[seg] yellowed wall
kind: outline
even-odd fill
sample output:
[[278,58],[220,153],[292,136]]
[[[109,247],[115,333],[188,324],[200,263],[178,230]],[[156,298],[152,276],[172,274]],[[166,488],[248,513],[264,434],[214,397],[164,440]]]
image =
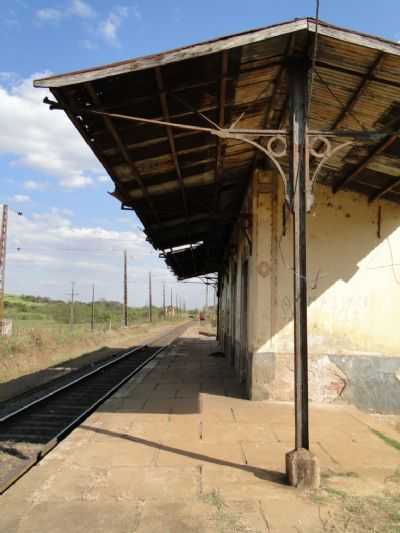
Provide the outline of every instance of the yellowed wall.
[[[400,356],[400,209],[394,204],[381,201],[381,239],[377,235],[378,204],[369,205],[366,198],[354,193],[344,192],[333,195],[328,187],[318,186],[316,190],[314,209],[307,217],[308,227],[308,313],[309,353],[333,353],[340,354],[371,353]],[[278,294],[276,312],[276,327],[271,338],[266,338],[260,351],[288,352],[293,350],[292,291],[292,231],[290,218],[288,222],[287,235],[282,238],[282,224],[278,230],[278,241],[279,251],[276,264],[278,275]]]
[[[328,187],[316,186],[313,212],[308,215],[308,238],[309,348],[310,354],[367,354],[400,355],[400,208],[394,204],[385,201],[370,205],[365,198],[355,193],[343,192],[333,195]],[[240,339],[240,324],[245,317],[240,316],[240,271],[244,258],[249,257],[249,310],[248,315],[249,353],[285,353],[293,351],[293,325],[292,222],[288,213],[284,236],[282,211],[283,201],[281,183],[269,172],[259,172],[254,175],[248,205],[245,201],[244,211],[252,210],[251,235],[252,244],[251,255],[243,229],[243,220],[238,221],[231,246],[229,283],[225,282],[221,305],[228,314],[227,306],[232,309],[232,296],[236,298],[235,329],[237,343]],[[382,208],[381,239],[377,235],[378,205]],[[236,289],[233,296],[229,287],[236,274],[237,278]],[[233,327],[227,327],[228,336],[233,334]],[[274,196],[274,183],[278,191]]]

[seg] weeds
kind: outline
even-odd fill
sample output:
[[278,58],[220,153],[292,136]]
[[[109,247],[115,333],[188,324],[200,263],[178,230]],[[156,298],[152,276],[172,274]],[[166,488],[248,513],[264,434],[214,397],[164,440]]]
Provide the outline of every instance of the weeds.
[[[326,486],[309,495],[312,501],[319,505],[321,526],[324,533],[400,533],[400,486],[391,485],[392,489],[385,488],[381,494],[372,496],[355,496],[339,489]],[[400,484],[400,467],[395,473],[386,480],[396,484]],[[329,472],[322,477],[326,480],[333,476],[349,477],[347,473],[337,474],[333,472]]]
[[205,503],[213,507],[216,511],[212,519],[214,523],[212,531],[219,533],[260,533],[259,531],[248,527],[242,523],[240,519],[225,503],[218,491],[214,490],[206,494],[203,494],[200,499]]
[[374,429],[370,427],[370,431],[388,445],[400,451],[400,442],[394,439],[387,436],[382,432]]

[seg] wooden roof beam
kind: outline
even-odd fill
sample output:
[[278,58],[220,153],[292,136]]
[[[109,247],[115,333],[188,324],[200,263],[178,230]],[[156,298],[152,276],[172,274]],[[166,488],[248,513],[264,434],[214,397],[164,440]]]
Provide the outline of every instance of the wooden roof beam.
[[[139,172],[131,158],[118,133],[110,117],[103,116],[103,120],[107,128],[114,140],[123,158],[129,166],[142,192],[143,196],[146,200],[152,212],[154,217],[159,224],[160,220],[158,214],[144,184]],[[99,110],[101,108],[101,103],[91,82],[86,82],[84,85],[93,102]]]
[[[263,125],[266,127],[270,122],[274,109],[274,105],[278,94],[283,84],[285,69],[286,71],[286,66],[285,61],[281,66],[279,70],[275,79],[273,93],[272,93],[269,105],[267,108]],[[291,56],[293,52],[295,45],[296,37],[296,33],[289,36],[288,42],[286,47],[285,56],[287,58]],[[282,112],[278,123],[278,127],[280,128],[283,120],[282,116],[283,114]],[[285,102],[284,109],[285,110],[287,106],[287,102]]]
[[[289,105],[289,95],[286,95],[285,101],[278,118],[277,125],[277,129],[281,129],[287,118]],[[290,57],[294,51],[296,38],[296,34],[291,34],[286,50],[285,54],[286,58]],[[280,85],[284,84],[283,83],[283,78],[280,79]],[[272,107],[271,110],[272,112]]]
[[[189,215],[189,210],[186,197],[184,183],[182,174],[177,154],[173,131],[170,126],[166,126],[167,133],[170,149],[176,170],[180,190],[184,209],[185,223],[185,231],[187,236],[187,240],[190,244],[191,256],[194,270],[196,270],[196,265],[192,247],[193,238],[190,231],[188,219]],[[168,103],[165,90],[164,83],[160,66],[156,66],[155,71],[156,79],[158,88],[161,107],[163,115],[164,121],[170,122],[170,117],[168,107]]]
[[400,178],[398,178],[389,185],[378,191],[369,197],[368,202],[371,203],[378,200],[382,198],[396,187],[400,185]]
[[[364,74],[360,72],[347,67],[319,59],[317,59],[316,64],[316,68],[320,67],[325,69],[335,71],[335,72],[360,78],[363,80],[368,74]],[[393,80],[388,79],[381,76],[377,76],[375,71],[375,73],[371,75],[370,81],[378,84],[390,87],[396,88],[400,88],[400,83]]]
[[331,127],[332,130],[335,130],[353,110],[362,96],[363,96],[369,84],[373,78],[375,73],[379,68],[383,61],[385,55],[382,51],[373,62],[368,72],[362,80],[357,89],[351,97],[346,105],[339,114]]
[[349,174],[344,178],[334,184],[332,188],[332,191],[334,194],[344,187],[351,181],[359,175],[360,175],[363,170],[367,168],[370,163],[378,156],[398,139],[398,134],[390,136],[376,146],[374,150]]
[[[229,60],[228,51],[223,51],[221,57],[221,76],[219,88],[219,103],[218,124],[222,129],[225,124],[225,112],[226,96],[227,82],[228,60]],[[223,169],[223,148],[224,144],[221,138],[217,137],[216,143],[217,151],[215,167],[215,177],[216,193],[214,209],[217,207],[218,183]]]
[[170,228],[184,224],[185,222],[190,224],[194,223],[208,219],[210,215],[209,212],[204,212],[185,218],[178,218],[166,220],[159,224],[151,225],[148,227],[152,230],[158,230]]
[[[170,126],[166,126],[167,134],[171,153],[175,167],[183,204],[185,213],[185,217],[189,217],[189,212],[187,202],[184,185],[182,173],[179,162],[172,128]],[[160,67],[156,67],[155,72],[159,95],[164,122],[170,122],[170,118],[165,88]]]

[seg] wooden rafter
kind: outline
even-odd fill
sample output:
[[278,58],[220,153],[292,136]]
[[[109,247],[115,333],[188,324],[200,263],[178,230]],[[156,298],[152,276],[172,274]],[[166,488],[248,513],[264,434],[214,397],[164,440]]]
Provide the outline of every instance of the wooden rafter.
[[[175,167],[183,204],[184,208],[185,216],[188,217],[189,213],[182,174],[177,154],[176,146],[173,131],[170,126],[166,126],[167,134],[171,153]],[[156,67],[155,72],[162,112],[164,121],[170,122],[170,118],[167,99],[162,75],[160,67]]]
[[340,126],[340,125],[345,119],[353,110],[362,96],[364,95],[367,88],[369,84],[374,77],[374,75],[379,68],[383,61],[385,55],[382,51],[374,61],[371,66],[368,72],[362,80],[357,89],[351,97],[348,102],[343,108],[334,122],[331,127],[332,130],[334,130]]
[[[286,65],[284,61],[279,69],[279,70],[275,79],[273,92],[271,96],[270,102],[266,110],[265,117],[263,122],[263,126],[266,127],[271,121],[275,103],[278,94],[284,82],[284,76],[286,69]],[[285,58],[289,57],[293,52],[295,45],[296,38],[296,34],[292,34],[289,38],[285,52]],[[280,128],[283,121],[282,112],[278,122]],[[283,110],[285,111],[287,105],[286,101]]]
[[[226,99],[227,79],[228,63],[229,57],[227,51],[223,51],[221,57],[221,75],[219,87],[219,103],[218,124],[220,128],[223,128],[225,124],[225,109]],[[215,174],[214,180],[216,189],[214,210],[215,210],[218,196],[218,185],[223,169],[223,153],[224,143],[221,138],[217,137],[216,144],[216,151]]]
[[[178,158],[175,142],[172,126],[166,126],[167,134],[171,153],[174,163],[177,175],[177,180],[181,194],[185,218],[185,230],[190,248],[194,272],[196,269],[196,264],[192,246],[192,240],[193,240],[190,229],[189,220],[189,210],[185,190],[184,182]],[[163,78],[160,66],[156,66],[155,71],[156,78],[159,94],[160,102],[164,120],[169,123],[170,119],[168,105]]]
[[369,197],[368,201],[371,203],[383,197],[388,193],[394,189],[396,187],[400,185],[400,178],[398,178],[389,185],[378,191]]
[[[335,72],[360,78],[362,82],[366,75],[359,72],[338,64],[319,59],[317,59],[316,64],[316,68],[320,67],[327,70],[335,71]],[[380,85],[384,85],[386,87],[400,88],[400,82],[396,82],[395,80],[389,79],[382,76],[378,76],[376,73],[372,74],[369,81],[373,82]]]
[[333,186],[332,189],[333,193],[335,193],[346,185],[357,176],[378,156],[391,145],[395,142],[398,137],[398,133],[390,136],[383,141],[379,143],[369,155],[348,175]]
[[[286,63],[284,60],[280,67],[275,79],[273,92],[271,96],[269,104],[266,109],[262,123],[262,128],[266,128],[270,123],[274,109],[277,97],[284,83],[284,79],[286,70]],[[296,38],[296,34],[291,34],[288,40],[285,52],[285,58],[288,58],[292,54],[295,47]],[[286,97],[285,101],[277,122],[278,126],[278,129],[281,129],[285,119],[287,111],[288,97]],[[261,156],[261,152],[256,151],[253,164],[253,170],[256,168],[257,162]]]
[[[103,114],[103,120],[108,130],[113,138],[118,149],[123,158],[129,166],[142,192],[143,196],[146,200],[157,222],[160,223],[159,216],[149,195],[146,187],[139,172],[129,154],[123,142],[110,117]],[[101,108],[101,103],[91,83],[87,81],[84,85],[93,102],[99,110]]]

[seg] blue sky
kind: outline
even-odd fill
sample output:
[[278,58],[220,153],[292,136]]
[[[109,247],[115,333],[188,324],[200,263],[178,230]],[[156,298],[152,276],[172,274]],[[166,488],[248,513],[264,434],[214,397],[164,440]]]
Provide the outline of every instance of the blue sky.
[[[46,92],[32,88],[32,79],[43,74],[64,72],[165,50],[223,35],[272,24],[297,17],[314,16],[315,0],[280,1],[252,0],[245,3],[234,0],[178,0],[119,2],[100,0],[2,0],[2,16],[0,22],[0,44],[2,52],[0,67],[0,112],[2,127],[0,133],[0,173],[2,180],[0,202],[7,202],[15,211],[22,210],[25,216],[19,217],[11,210],[7,272],[7,291],[64,297],[73,279],[83,300],[89,296],[92,281],[96,282],[99,297],[121,299],[120,279],[123,247],[129,249],[130,301],[135,304],[144,304],[146,272],[151,268],[155,279],[156,303],[160,303],[161,285],[164,281],[192,305],[200,305],[204,299],[204,288],[196,285],[177,285],[156,254],[144,240],[138,220],[131,213],[120,211],[119,203],[106,193],[112,190],[112,184],[77,134],[61,113],[51,112],[40,102]],[[399,1],[321,0],[320,17],[330,23],[400,41],[399,14]]]

